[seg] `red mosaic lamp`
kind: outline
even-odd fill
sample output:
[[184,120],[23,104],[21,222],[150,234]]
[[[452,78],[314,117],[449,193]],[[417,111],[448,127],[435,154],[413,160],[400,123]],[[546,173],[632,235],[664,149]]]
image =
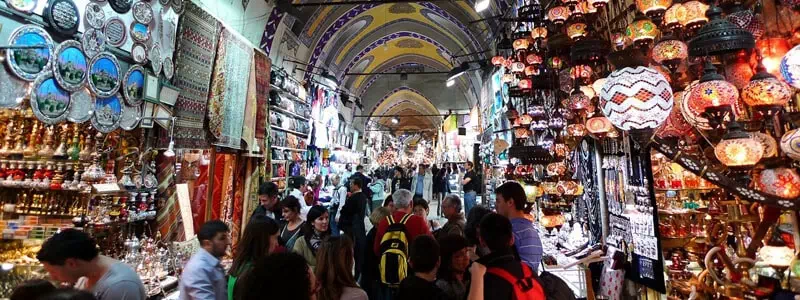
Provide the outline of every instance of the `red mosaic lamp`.
[[702,111],[708,119],[712,128],[717,128],[726,120],[734,120],[735,118],[733,107],[738,99],[739,95],[738,90],[734,85],[726,81],[724,77],[716,72],[716,68],[712,65],[710,61],[706,61],[703,77],[698,84],[689,91],[689,105]]

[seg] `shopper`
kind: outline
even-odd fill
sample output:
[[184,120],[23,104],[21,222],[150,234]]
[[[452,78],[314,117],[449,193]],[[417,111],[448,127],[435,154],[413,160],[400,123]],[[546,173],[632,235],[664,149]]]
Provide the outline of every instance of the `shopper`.
[[362,191],[362,180],[355,175],[350,181],[350,188],[351,194],[346,201],[341,211],[341,215],[339,220],[339,224],[343,232],[353,240],[356,248],[355,253],[355,277],[359,278],[363,264],[364,250],[366,246],[366,235],[365,220],[366,206],[368,202],[367,197]]
[[[357,178],[361,180],[362,185],[362,189],[364,187],[369,187],[372,181],[369,177],[364,174],[364,168],[361,164],[356,167],[356,172],[348,179],[351,181]],[[370,189],[366,189],[362,191],[366,196],[368,200],[372,200],[372,192]],[[368,207],[367,206],[368,211],[365,213],[370,213],[368,212],[372,210]]]
[[405,187],[405,181],[406,181],[402,167],[398,166],[394,168],[392,177],[389,182],[389,184],[391,187],[391,192],[392,194],[398,190],[403,188],[410,189],[410,185],[409,187]]
[[301,235],[301,229],[304,222],[300,217],[300,213],[301,205],[299,200],[293,196],[288,196],[281,201],[282,214],[285,221],[280,230],[279,241],[282,246],[289,250],[293,249],[295,242]]
[[331,218],[330,216],[332,235],[334,236],[338,236],[341,229],[338,221],[347,198],[349,188],[347,183],[350,182],[345,179],[343,181],[342,176],[334,175],[332,178],[332,183],[334,187],[331,203]]
[[406,277],[402,282],[399,287],[396,300],[440,300],[448,299],[446,294],[435,284],[437,271],[440,264],[440,250],[439,245],[433,237],[422,235],[413,239],[409,251],[409,262],[415,275]]
[[516,182],[510,181],[501,185],[495,190],[496,196],[496,203],[497,213],[502,215],[511,220],[514,236],[514,243],[518,254],[521,260],[537,271],[543,255],[543,250],[538,231],[530,220],[525,217],[529,215],[532,208],[527,201],[527,196],[522,186]]
[[462,203],[458,196],[449,193],[442,201],[442,211],[448,222],[438,230],[434,235],[438,237],[454,234],[464,236],[465,220],[464,215],[461,211],[462,207]]
[[305,258],[308,265],[314,270],[317,264],[316,255],[319,248],[323,240],[331,235],[329,228],[329,214],[326,208],[317,204],[309,210],[308,217],[308,221],[304,223],[302,231],[302,237],[296,241],[293,247],[293,251],[301,255]]
[[412,192],[415,199],[432,199],[432,181],[433,179],[430,170],[427,170],[426,165],[420,164],[418,168],[418,173],[413,177],[412,184]]
[[[410,215],[405,224],[405,232],[407,235],[407,240],[410,241],[414,240],[417,236],[424,235],[432,235],[424,218],[411,214],[412,210],[412,195],[409,190],[401,189],[392,195],[393,202],[395,207],[395,212],[390,216],[393,220],[393,222],[398,222],[407,215]],[[381,255],[381,240],[386,232],[389,225],[388,218],[384,218],[378,225],[378,229],[376,233],[376,239],[373,245],[373,249],[375,254],[380,257]]]
[[437,221],[428,219],[429,211],[429,207],[428,203],[425,199],[417,198],[413,201],[414,205],[413,210],[413,214],[425,219],[430,231],[436,230],[441,226]]
[[304,258],[300,255],[295,253],[277,253],[268,256],[257,263],[251,271],[241,279],[243,284],[237,285],[236,300],[288,299],[297,300],[310,300],[315,299],[318,288],[315,275],[307,265]]
[[369,185],[369,189],[370,189],[372,193],[371,200],[371,209],[373,210],[380,207],[385,198],[385,188],[386,184],[384,180],[383,175],[378,174],[374,176],[376,179]]
[[244,232],[235,249],[233,262],[229,271],[227,285],[228,299],[233,299],[236,286],[240,277],[250,271],[255,263],[273,252],[278,245],[278,232],[279,226],[273,219],[262,215],[257,215],[252,218],[245,228]]
[[[89,292],[72,288],[65,288],[53,291],[39,298],[39,300],[102,300],[103,298],[96,297],[96,296]],[[145,299],[144,297],[140,299]]]
[[313,194],[313,200],[315,204],[319,201],[319,195],[321,190],[324,186],[323,185],[324,181],[322,175],[317,174],[319,175],[316,175],[312,183],[313,185],[313,190],[312,188]]
[[468,214],[471,209],[476,205],[477,200],[477,194],[479,183],[475,172],[473,163],[468,161],[465,165],[466,172],[461,182],[463,186],[464,197],[464,201],[465,213]]
[[454,300],[461,300],[465,299],[468,291],[470,277],[467,273],[467,269],[470,263],[469,250],[466,238],[458,234],[450,234],[437,239],[441,249],[441,264],[438,273],[436,284],[447,296],[447,299]]
[[478,228],[483,217],[493,212],[485,206],[481,205],[476,205],[467,216],[467,218],[464,230],[464,235],[468,242],[470,249],[471,256],[470,259],[474,261],[488,253],[488,250],[480,246],[478,234]]
[[[372,251],[366,250],[364,256],[364,263],[361,277],[359,281],[360,286],[366,291],[370,299],[382,299],[380,296],[381,286],[380,282],[379,261],[379,257]],[[370,214],[369,219],[372,226],[366,237],[366,245],[373,245],[375,242],[379,222],[392,214],[391,208],[383,206],[376,209]]]
[[56,290],[56,288],[53,284],[46,280],[42,279],[35,279],[31,280],[25,281],[16,286],[11,293],[9,300],[35,300],[42,299],[43,296]]
[[435,168],[432,170],[433,178],[433,189],[434,199],[437,203],[437,211],[436,215],[437,217],[442,215],[442,204],[443,196],[447,194],[446,183],[447,166],[443,166],[442,168]]
[[367,300],[367,294],[359,287],[354,278],[352,272],[354,265],[354,245],[352,240],[347,236],[331,237],[324,242],[318,252],[318,257],[319,265],[316,270],[315,275],[319,283],[320,289],[317,300]]
[[297,176],[290,178],[289,185],[290,191],[289,195],[294,197],[298,200],[300,205],[299,216],[301,220],[305,221],[308,210],[311,205],[308,205],[305,200],[305,195],[307,191],[307,186],[305,177],[300,176]]
[[86,285],[80,288],[91,292],[100,300],[138,300],[145,299],[147,295],[145,288],[137,273],[128,265],[115,259],[99,254],[95,240],[84,232],[74,229],[66,229],[54,235],[42,244],[41,248],[37,254],[37,259],[41,262],[53,281],[74,284],[82,277],[86,277]]
[[350,177],[353,175],[352,166],[352,165],[348,163],[348,164],[345,165],[345,169],[342,173],[341,180],[345,182],[347,184],[349,184]]
[[387,196],[382,205],[382,206],[390,209],[391,213],[394,213],[395,209],[394,202],[391,194],[390,196]]
[[212,220],[202,225],[197,234],[197,237],[201,247],[190,259],[186,264],[182,273],[179,289],[180,289],[180,299],[189,300],[223,300],[228,298],[225,276],[225,272],[220,262],[222,258],[231,244],[230,232],[228,226],[220,220]]
[[[483,291],[484,299],[515,299],[519,293],[529,296],[523,299],[545,299],[542,287],[535,278],[535,271],[526,264],[516,259],[513,253],[514,237],[512,233],[512,223],[504,216],[492,213],[484,217],[480,223],[479,237],[481,245],[489,250],[489,254],[479,259],[476,263],[486,266],[487,270],[483,278]],[[516,284],[521,281],[527,285]],[[521,286],[525,286],[528,288],[523,290]],[[473,285],[477,283],[473,281]]]
[[264,182],[259,187],[258,196],[259,204],[254,211],[251,217],[251,219],[259,215],[266,216],[280,222],[280,213],[278,202],[278,186],[273,182]]

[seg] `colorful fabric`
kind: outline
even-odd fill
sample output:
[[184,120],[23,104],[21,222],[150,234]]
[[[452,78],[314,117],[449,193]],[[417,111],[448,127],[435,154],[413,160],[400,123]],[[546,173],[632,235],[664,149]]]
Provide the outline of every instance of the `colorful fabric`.
[[209,92],[209,88],[220,29],[220,23],[214,18],[200,8],[190,2],[187,2],[185,11],[180,20],[179,37],[176,53],[175,65],[178,67],[175,73],[174,83],[181,91],[174,107],[174,115],[178,118],[175,125],[174,138],[176,148],[208,148],[204,126]]
[[158,230],[165,239],[172,241],[183,241],[183,227],[179,226],[180,210],[175,191],[175,183],[173,175],[175,171],[174,164],[174,157],[159,156],[157,178],[160,179],[157,189],[157,193],[158,199],[164,201],[162,208],[158,212],[156,221]]
[[257,107],[256,118],[255,137],[262,149],[265,149],[266,130],[268,121],[268,111],[267,111],[270,86],[270,77],[271,63],[269,57],[260,51],[256,51],[254,54],[254,60],[256,79],[256,97]]
[[244,122],[244,108],[246,104],[253,50],[244,39],[234,34],[228,29],[224,29],[220,35],[211,85],[208,104],[209,130],[214,137],[216,145],[237,149],[241,149],[242,130]]
[[245,149],[256,149],[255,140],[256,114],[257,114],[256,85],[255,64],[251,64],[250,67],[248,86],[242,131],[242,139],[246,144]]

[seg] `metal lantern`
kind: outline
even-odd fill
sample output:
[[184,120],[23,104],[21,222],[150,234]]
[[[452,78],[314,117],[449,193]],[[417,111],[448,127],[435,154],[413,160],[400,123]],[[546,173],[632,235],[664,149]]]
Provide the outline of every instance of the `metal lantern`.
[[792,86],[796,88],[800,88],[800,46],[795,46],[783,56],[780,65],[780,71],[782,76],[784,80]]
[[761,172],[760,176],[756,184],[760,191],[784,198],[789,199],[797,198],[800,194],[800,176],[794,169],[788,168],[777,168],[775,169],[767,169]]
[[675,39],[667,39],[659,42],[652,48],[652,56],[653,60],[665,66],[671,70],[669,71],[675,72],[682,61],[688,58],[688,46],[683,41]]
[[660,18],[671,4],[672,4],[672,0],[635,0],[638,10],[644,13],[648,16],[652,18]]
[[638,45],[645,44],[652,42],[659,33],[659,30],[656,24],[648,18],[641,14],[636,17],[632,23],[627,26],[625,31],[625,35],[629,38],[635,43],[640,44]]
[[547,15],[549,20],[555,24],[558,25],[562,24],[566,21],[570,14],[570,9],[564,6],[556,6],[548,10],[548,14]]
[[578,23],[573,23],[568,26],[567,29],[567,34],[571,39],[576,40],[580,39],[586,36],[587,32],[586,33],[587,26],[585,23],[577,22]]
[[715,147],[715,155],[721,163],[729,167],[749,167],[755,165],[763,156],[764,152],[764,148],[763,144],[746,132],[742,131],[740,125],[736,122],[731,122],[728,127],[728,132],[726,132],[722,139]]
[[546,27],[542,26],[537,26],[539,27],[534,27],[531,31],[531,37],[534,39],[538,40],[547,38],[548,34],[548,31]]
[[[705,14],[710,20],[707,24],[703,25],[694,37],[689,42],[689,55],[694,56],[719,55],[741,51],[755,48],[755,41],[753,35],[748,31],[743,29],[721,17],[722,11],[719,7],[713,6]],[[698,2],[698,6],[703,4]],[[689,3],[684,3],[685,7]]]
[[627,131],[635,129],[655,129],[666,120],[670,113],[674,103],[672,91],[670,85],[664,76],[652,69],[642,66],[634,68],[625,68],[612,72],[603,86],[599,94],[599,104],[604,114],[612,124],[621,129]]
[[739,6],[734,7],[735,11],[726,16],[727,20],[743,29],[749,31],[753,35],[756,40],[758,40],[764,35],[765,31],[765,26],[763,21],[752,10],[748,9],[744,9]]
[[759,72],[754,75],[748,84],[742,90],[741,96],[743,101],[750,106],[755,108],[760,107],[777,107],[778,109],[790,101],[792,94],[791,89],[784,83],[771,74],[766,71],[764,67],[759,66]]

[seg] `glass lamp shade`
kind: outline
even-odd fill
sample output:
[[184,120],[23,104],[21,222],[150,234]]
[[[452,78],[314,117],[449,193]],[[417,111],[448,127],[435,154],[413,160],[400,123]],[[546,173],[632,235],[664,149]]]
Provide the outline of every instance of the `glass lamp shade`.
[[601,91],[603,86],[607,80],[607,78],[599,78],[593,83],[592,84],[592,89],[593,89],[595,93]]
[[794,129],[789,131],[784,134],[780,141],[780,147],[783,152],[789,157],[794,160],[800,161],[800,130]]
[[512,74],[504,74],[502,77],[502,82],[505,83],[509,83],[513,82],[514,78],[514,75]]
[[634,42],[639,43],[645,43],[653,41],[659,33],[659,29],[650,19],[646,18],[638,18],[626,27],[625,35],[629,38]]
[[687,13],[686,8],[680,3],[676,3],[669,7],[666,11],[663,18],[663,24],[670,29],[674,29],[682,27],[683,20],[685,20]]
[[588,0],[587,3],[592,6],[598,8],[600,8],[605,6],[608,4],[609,0]]
[[496,55],[498,56],[494,56],[491,60],[492,65],[497,66],[501,66],[503,65],[505,61],[505,57],[504,57],[500,55]]
[[784,80],[792,86],[796,88],[800,88],[800,45],[796,46],[786,53],[783,57],[780,64],[780,71],[782,76]]
[[511,66],[511,72],[516,73],[521,73],[524,71],[525,65],[524,63],[520,62],[513,62]]
[[554,129],[560,130],[564,128],[566,125],[566,121],[564,117],[559,114],[555,114],[549,119],[548,123],[548,127]]
[[547,15],[549,20],[555,24],[563,24],[567,19],[570,15],[570,9],[564,6],[555,6],[549,10]]
[[636,0],[636,5],[638,10],[648,15],[656,14],[664,12],[672,4],[672,0]]
[[697,28],[707,23],[709,18],[706,16],[706,12],[710,6],[696,0],[683,3],[683,7],[686,9],[686,13],[685,17],[681,21],[681,25],[687,28]]
[[506,58],[503,64],[503,65],[506,69],[510,69],[514,61],[511,57],[507,58]]
[[744,88],[748,84],[755,73],[754,72],[752,67],[746,58],[741,58],[737,59],[734,63],[725,65],[725,78],[737,88],[740,89]]
[[800,196],[800,176],[794,169],[788,168],[778,168],[774,169],[767,169],[762,171],[756,183],[758,189],[763,192],[787,199],[793,199]]
[[660,64],[676,64],[688,58],[688,46],[683,41],[674,39],[672,40],[666,40],[656,43],[652,50],[652,59]]
[[692,126],[702,130],[707,130],[711,129],[708,119],[702,116],[703,111],[700,108],[691,106],[689,100],[690,91],[700,82],[698,81],[693,81],[687,86],[685,90],[675,93],[675,105],[680,107],[681,113],[686,121]]
[[710,107],[719,107],[727,105],[733,106],[739,97],[738,89],[732,84],[724,80],[709,80],[711,81],[701,82],[692,88],[689,93],[689,106],[693,107],[696,110],[701,112]]
[[586,85],[583,85],[579,87],[580,91],[584,93],[590,99],[595,97],[596,95],[596,94],[595,90],[591,87]]
[[630,37],[625,34],[626,33],[614,32],[616,33],[612,33],[611,39],[612,43],[612,47],[615,51],[619,51],[624,49],[632,45],[633,41]]
[[519,88],[525,90],[531,89],[532,85],[532,83],[531,79],[526,79],[528,78],[519,80],[518,85]]
[[530,44],[530,42],[528,38],[520,38],[513,41],[513,48],[515,51],[524,50],[528,48]]
[[749,31],[754,37],[757,40],[761,39],[765,32],[765,26],[763,22],[752,10],[748,9],[741,9],[726,16],[727,20],[743,29]]
[[[680,137],[693,135],[692,127],[685,119],[681,112],[679,103],[675,103],[666,121],[657,129],[656,134],[659,138]],[[676,102],[680,101],[683,91],[675,92],[674,98]]]
[[757,42],[756,46],[762,57],[762,63],[766,69],[766,71],[775,76],[780,76],[780,68],[781,58],[789,51],[790,47],[787,38],[766,38]]
[[586,65],[576,65],[570,69],[570,78],[575,79],[583,78],[587,78],[591,77],[592,73],[592,68]]
[[531,37],[534,39],[543,39],[547,37],[548,36],[548,32],[546,27],[541,26],[539,27],[535,27],[531,32]]
[[573,92],[569,99],[568,104],[568,108],[572,110],[581,110],[587,107],[591,104],[591,98],[586,95],[582,92],[578,91],[579,92]]
[[560,69],[562,68],[564,63],[562,59],[560,57],[556,56],[555,56],[548,59],[548,66],[554,69]]
[[574,23],[570,24],[567,28],[567,34],[571,39],[576,40],[582,38],[586,36],[587,32],[586,33],[587,25],[584,23],[577,22],[579,23]]
[[579,6],[581,11],[585,14],[592,14],[597,13],[597,7],[594,6],[589,4],[587,1],[582,1]]
[[586,135],[587,133],[587,129],[585,125],[583,124],[571,124],[566,127],[566,128],[568,136],[573,137],[582,137]]
[[542,64],[543,60],[540,55],[533,53],[531,53],[526,56],[526,62],[530,65],[538,65]]
[[769,77],[761,79],[755,79],[749,82],[742,90],[741,96],[743,101],[751,107],[770,106],[782,106],[789,102],[792,95],[792,91],[786,84],[774,77]]
[[764,145],[764,153],[763,158],[767,158],[774,157],[778,154],[778,145],[776,140],[771,136],[767,134],[759,132],[750,133],[752,137],[758,140]]
[[542,226],[549,229],[552,228],[563,226],[565,222],[565,217],[561,214],[558,214],[554,215],[550,215],[542,216],[542,217],[540,221]]
[[526,76],[534,76],[539,74],[539,68],[538,68],[534,66],[530,65],[525,67],[524,72]]
[[668,118],[674,103],[672,90],[666,78],[655,70],[641,66],[634,68],[624,68],[611,73],[599,93],[599,104],[604,114],[614,126],[626,131],[636,129],[655,129]]
[[788,268],[794,257],[794,250],[784,245],[782,246],[773,246],[767,245],[762,247],[759,251],[759,258],[767,264],[772,267],[777,268]]
[[715,146],[715,155],[721,163],[729,167],[746,167],[755,165],[762,157],[764,152],[764,146],[757,140],[748,135],[745,137],[730,139],[724,139]]
[[586,129],[589,133],[597,135],[600,134],[605,134],[613,130],[613,124],[604,116],[600,116],[591,118],[586,121]]

